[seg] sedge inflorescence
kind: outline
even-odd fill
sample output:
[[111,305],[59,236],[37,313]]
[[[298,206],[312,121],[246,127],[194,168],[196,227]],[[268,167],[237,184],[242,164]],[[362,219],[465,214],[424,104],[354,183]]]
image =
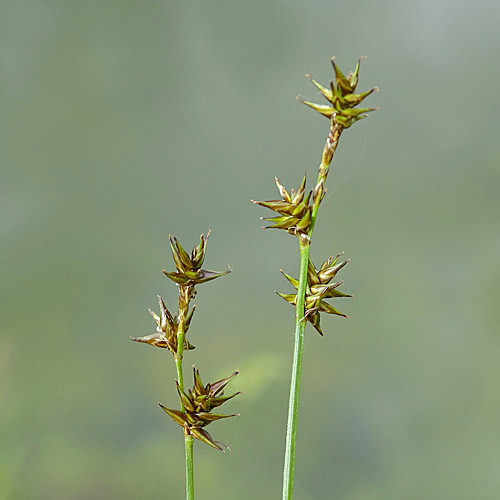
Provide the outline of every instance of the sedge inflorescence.
[[195,308],[191,303],[196,294],[196,286],[225,275],[232,271],[209,271],[202,268],[204,262],[207,243],[211,231],[205,235],[201,235],[199,244],[189,254],[174,236],[169,236],[171,250],[176,270],[172,272],[163,270],[163,274],[179,286],[178,313],[171,313],[162,298],[158,296],[160,311],[159,315],[150,309],[149,311],[156,325],[156,332],[142,337],[130,337],[134,341],[169,350],[173,354],[179,377],[175,382],[182,410],[171,409],[159,403],[160,407],[177,423],[184,428],[184,434],[195,438],[219,450],[224,450],[224,445],[215,440],[204,428],[211,422],[236,415],[221,415],[210,411],[240,393],[224,396],[223,391],[228,382],[234,378],[238,372],[224,379],[203,386],[198,369],[194,369],[194,388],[185,391],[183,386],[182,365],[183,353],[195,348],[187,338]]

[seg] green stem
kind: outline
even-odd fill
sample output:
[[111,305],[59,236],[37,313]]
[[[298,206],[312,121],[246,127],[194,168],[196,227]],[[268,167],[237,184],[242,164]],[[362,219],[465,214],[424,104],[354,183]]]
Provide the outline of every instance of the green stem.
[[[183,353],[185,340],[186,320],[189,310],[189,302],[191,295],[191,289],[181,287],[179,295],[179,317],[177,333],[177,351],[174,355],[178,381],[180,389],[184,391],[183,374]],[[186,481],[186,500],[194,500],[194,482],[193,459],[193,436],[189,434],[185,434],[185,459]],[[184,411],[185,409],[181,401],[181,410]]]
[[[183,375],[183,367],[182,363],[183,359],[183,349],[185,333],[184,332],[184,327],[183,323],[179,323],[179,326],[177,334],[177,353],[174,354],[174,359],[176,367],[177,375],[178,382],[181,389],[184,390]],[[181,402],[181,410],[185,410],[184,409]]]
[[306,326],[305,311],[305,295],[307,283],[307,274],[309,258],[309,241],[306,237],[301,235],[300,240],[300,267],[299,286],[297,294],[295,339],[292,370],[286,438],[285,460],[283,478],[283,500],[292,500],[293,494],[295,463],[299,400],[303,353],[305,324]]
[[[186,480],[186,500],[194,500],[194,482],[193,459],[193,435],[185,435],[185,458]],[[174,356],[177,373],[178,382],[181,389],[184,390],[182,360],[183,360],[182,349],[184,345],[185,329],[184,321],[180,321],[177,334],[177,352]],[[184,410],[182,403],[181,404],[181,410]]]
[[299,286],[297,292],[295,338],[287,425],[285,456],[283,479],[283,500],[293,500],[294,477],[296,454],[296,447],[300,386],[301,378],[305,327],[306,323],[305,314],[305,297],[307,285],[307,273],[309,262],[309,252],[312,235],[315,225],[318,211],[324,191],[324,187],[332,159],[337,147],[339,139],[343,131],[343,127],[337,124],[332,119],[331,128],[324,147],[316,188],[319,194],[313,198],[309,230],[307,235],[301,234],[299,239],[300,249],[300,263]]
[[[174,355],[174,358],[177,372],[178,382],[181,389],[184,390],[182,364],[185,338],[186,320],[189,310],[189,303],[191,296],[191,288],[182,286],[179,289],[179,307],[177,333],[177,351]],[[181,410],[184,411],[184,408],[181,402]]]
[[185,435],[185,445],[186,467],[186,500],[194,500],[194,482],[193,459],[193,435]]

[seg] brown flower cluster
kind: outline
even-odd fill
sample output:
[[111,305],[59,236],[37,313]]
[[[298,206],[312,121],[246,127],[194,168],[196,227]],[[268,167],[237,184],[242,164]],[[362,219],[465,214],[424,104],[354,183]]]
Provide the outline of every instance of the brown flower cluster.
[[236,414],[230,415],[226,415],[210,412],[215,408],[220,406],[240,393],[238,392],[228,396],[224,396],[224,388],[238,373],[237,371],[225,378],[203,386],[198,369],[193,367],[194,383],[193,387],[184,392],[177,382],[177,390],[184,410],[178,410],[170,409],[159,403],[160,407],[177,423],[184,428],[186,434],[190,434],[199,440],[219,450],[223,451],[227,447],[223,444],[214,440],[204,427],[217,420],[237,416]]

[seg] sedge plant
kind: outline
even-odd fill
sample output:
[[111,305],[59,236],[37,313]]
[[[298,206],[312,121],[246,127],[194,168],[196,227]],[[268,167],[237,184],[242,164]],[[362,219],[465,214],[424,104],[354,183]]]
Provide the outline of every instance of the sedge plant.
[[307,75],[329,104],[317,104],[299,99],[305,104],[327,118],[329,122],[329,131],[322,153],[317,181],[314,187],[306,193],[306,179],[305,175],[297,190],[288,191],[275,179],[282,200],[252,201],[259,205],[276,212],[276,216],[263,219],[271,223],[266,229],[271,228],[284,230],[298,238],[300,257],[299,277],[295,278],[281,271],[296,291],[291,294],[278,293],[279,296],[295,307],[295,333],[286,438],[283,478],[283,500],[292,500],[293,496],[299,401],[305,331],[306,323],[310,323],[321,336],[323,334],[320,322],[322,313],[348,317],[326,301],[329,299],[351,297],[353,296],[338,289],[344,283],[335,279],[339,271],[350,262],[342,259],[343,253],[328,258],[317,268],[310,259],[310,249],[314,230],[320,206],[326,194],[326,182],[332,161],[340,139],[344,131],[376,109],[359,107],[363,100],[378,89],[375,87],[363,93],[356,93],[361,58],[358,62],[353,72],[345,76],[332,58],[332,62],[335,78],[327,88]]
[[224,451],[227,447],[213,438],[205,428],[214,421],[236,416],[217,413],[212,411],[240,393],[224,395],[225,386],[238,374],[237,370],[226,378],[211,383],[203,384],[199,370],[193,366],[193,388],[186,388],[184,383],[183,366],[184,353],[195,348],[187,338],[195,307],[191,302],[195,296],[197,286],[227,274],[231,270],[218,272],[201,269],[204,261],[207,242],[210,232],[205,237],[202,233],[199,245],[194,247],[189,255],[175,237],[170,236],[170,245],[176,271],[172,272],[163,271],[163,274],[178,286],[178,312],[172,315],[162,298],[158,296],[160,314],[149,311],[156,325],[156,332],[143,337],[130,337],[133,341],[161,348],[171,352],[175,365],[177,376],[175,383],[179,401],[179,409],[168,408],[159,402],[160,408],[176,423],[183,428],[185,447],[186,500],[194,500],[193,440],[196,439],[218,450]]

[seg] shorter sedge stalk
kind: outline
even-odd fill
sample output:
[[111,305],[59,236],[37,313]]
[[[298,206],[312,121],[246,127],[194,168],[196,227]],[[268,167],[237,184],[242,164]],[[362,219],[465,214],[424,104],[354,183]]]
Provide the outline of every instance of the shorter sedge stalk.
[[[294,475],[296,455],[296,445],[298,422],[298,414],[305,328],[306,324],[305,313],[305,297],[307,285],[307,273],[309,261],[309,250],[318,210],[323,195],[314,197],[311,214],[311,220],[308,235],[300,235],[299,241],[300,249],[300,263],[299,286],[297,292],[295,337],[288,413],[283,481],[283,500],[293,500]],[[336,124],[332,119],[332,125],[323,150],[322,161],[320,165],[317,186],[321,188],[321,194],[324,193],[324,187],[332,159],[337,147],[340,136],[343,130],[343,126]]]
[[176,270],[172,272],[163,270],[163,274],[178,286],[178,312],[172,315],[159,295],[160,316],[150,309],[149,311],[156,324],[156,331],[152,334],[141,337],[130,337],[133,341],[143,343],[172,352],[177,374],[176,386],[180,401],[180,410],[168,408],[159,402],[160,408],[177,424],[183,428],[185,444],[186,500],[194,500],[193,442],[195,438],[220,451],[224,451],[224,445],[214,440],[204,427],[214,421],[234,416],[209,412],[240,393],[223,397],[222,392],[226,384],[236,376],[238,372],[211,384],[204,385],[201,380],[199,371],[193,365],[194,384],[192,388],[185,390],[183,372],[183,361],[184,351],[195,349],[186,338],[195,306],[190,309],[190,303],[195,294],[195,286],[227,274],[231,271],[222,272],[203,270],[202,266],[204,261],[206,245],[210,232],[206,236],[201,235],[199,245],[194,247],[190,255],[185,251],[176,238],[170,235],[169,239]]

